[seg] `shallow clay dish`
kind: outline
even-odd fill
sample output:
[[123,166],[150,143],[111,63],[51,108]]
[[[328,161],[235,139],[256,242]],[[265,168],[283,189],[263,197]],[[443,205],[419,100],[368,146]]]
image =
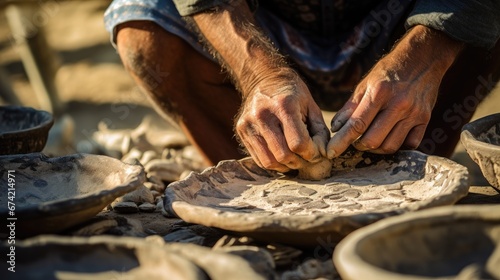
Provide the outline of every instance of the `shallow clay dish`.
[[383,220],[354,232],[339,243],[334,252],[334,263],[343,279],[405,280],[426,279],[500,279],[500,211],[500,206],[475,206],[455,206],[441,207],[413,213],[409,213]]
[[0,106],[0,155],[13,154],[22,154],[42,151],[46,143],[49,131],[53,124],[53,118],[51,114],[47,112],[27,107],[13,106]]
[[[0,156],[0,177],[1,181],[0,198],[0,219],[17,218],[16,225],[16,236],[31,236],[42,233],[55,233],[87,220],[94,216],[116,198],[125,194],[139,187],[144,180],[144,172],[142,167],[123,163],[119,160],[104,156],[78,154],[54,158],[49,158],[40,153],[31,153],[33,154]],[[12,184],[14,191],[9,188],[8,174],[9,170],[14,171],[9,173],[14,175]],[[0,230],[0,238],[5,237],[7,228],[3,226]],[[14,215],[10,215],[9,209],[13,201],[15,208]]]
[[[162,238],[142,238],[107,236],[81,237],[71,237],[43,235],[33,238],[16,242],[15,253],[16,272],[10,274],[7,270],[10,265],[7,261],[2,262],[2,269],[8,272],[2,273],[7,277],[1,279],[59,279],[98,280],[121,279],[195,280],[212,279],[216,280],[235,279],[264,280],[265,278],[255,271],[251,263],[236,255],[211,250],[207,248],[192,244],[165,244]],[[10,249],[7,243],[3,243],[0,247],[8,255]],[[263,252],[254,252],[256,256],[262,257]]]
[[463,127],[461,135],[461,142],[470,156],[480,167],[483,174],[490,184],[496,188],[500,188],[500,113],[487,116],[467,124]]
[[177,216],[188,222],[211,226],[265,240],[298,245],[312,246],[317,245],[320,238],[329,242],[337,242],[352,231],[388,216],[435,206],[453,204],[468,193],[468,174],[466,168],[454,162],[440,157],[430,156],[414,151],[403,151],[392,155],[384,156],[358,152],[349,152],[333,161],[331,176],[321,181],[307,181],[299,179],[293,174],[286,175],[261,169],[250,159],[224,161],[200,174],[194,172],[186,179],[170,184],[165,193],[165,208],[168,214]]

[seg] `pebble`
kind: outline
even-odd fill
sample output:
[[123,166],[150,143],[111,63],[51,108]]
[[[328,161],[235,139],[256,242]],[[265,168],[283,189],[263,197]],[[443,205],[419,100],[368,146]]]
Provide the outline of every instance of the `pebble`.
[[151,161],[151,160],[155,159],[159,159],[160,157],[156,151],[152,150],[148,150],[143,153],[142,156],[140,160],[141,164],[145,165]]
[[161,194],[161,193],[157,191],[152,190],[151,193],[153,196],[155,198],[162,195]]
[[205,237],[199,235],[190,229],[186,228],[187,229],[183,229],[177,230],[168,234],[164,236],[164,241],[169,242],[192,243],[200,245],[204,245],[203,244],[205,240]]
[[164,212],[163,200],[160,198],[159,202],[157,199],[156,206],[156,210]]
[[165,188],[165,185],[163,181],[159,178],[153,175],[149,174],[147,174],[147,181],[151,182],[152,183],[156,184],[163,188]]
[[155,192],[163,193],[165,190],[165,185],[162,183],[161,185],[151,182],[145,182],[144,185],[145,186],[152,191],[157,191]]
[[119,201],[128,202],[133,202],[138,204],[145,203],[154,203],[154,197],[150,190],[147,187],[143,185],[136,189],[136,190],[126,194],[122,197],[118,199]]
[[144,212],[151,213],[155,211],[157,207],[154,204],[150,203],[142,203],[142,204],[138,206],[139,210],[142,212]]
[[114,204],[113,205],[113,210],[119,213],[125,213],[123,214],[130,213],[135,213],[139,212],[139,208],[137,206],[134,202],[118,202]]
[[135,148],[132,148],[130,151],[121,158],[122,161],[129,164],[133,164],[135,161],[139,161],[139,163],[142,156],[142,152],[139,150]]
[[179,180],[181,174],[184,170],[183,166],[175,162],[170,160],[166,160],[154,159],[145,165],[145,171],[149,174],[153,175],[157,177],[163,181],[169,182],[173,182]]

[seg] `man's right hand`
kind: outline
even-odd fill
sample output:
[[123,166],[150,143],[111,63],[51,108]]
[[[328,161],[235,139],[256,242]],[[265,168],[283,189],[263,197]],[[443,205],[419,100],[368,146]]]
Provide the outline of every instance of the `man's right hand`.
[[255,21],[245,0],[240,0],[225,6],[221,6],[218,11],[195,14],[193,18],[200,31],[236,82],[242,95],[243,102],[236,124],[236,131],[240,139],[258,165],[264,168],[283,172],[293,169],[300,169],[306,165],[321,160],[321,156],[326,157],[326,147],[330,134],[324,122],[321,111],[312,98],[310,93],[305,84],[293,70],[287,66],[282,57],[263,34],[257,30]]
[[324,122],[321,111],[313,99],[307,87],[295,72],[289,69],[283,69],[276,73],[271,73],[270,77],[262,80],[252,88],[245,98],[236,125],[236,131],[240,139],[256,162],[263,168],[285,172],[291,169],[301,169],[310,163],[319,161],[322,156],[326,158],[326,146],[330,134]]

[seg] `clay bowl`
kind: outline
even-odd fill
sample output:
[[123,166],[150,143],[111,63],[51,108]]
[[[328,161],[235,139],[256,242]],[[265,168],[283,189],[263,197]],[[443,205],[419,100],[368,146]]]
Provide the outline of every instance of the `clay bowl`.
[[441,207],[403,215],[386,219],[378,222],[354,232],[339,243],[335,250],[333,258],[336,268],[343,279],[405,280],[428,279],[500,279],[500,250],[498,246],[500,242],[500,206],[487,206],[453,206]]
[[[15,259],[16,273],[8,273],[9,262],[2,262],[2,268],[5,272],[3,279],[77,279],[86,280],[135,279],[179,280],[228,279],[266,279],[253,268],[252,264],[236,254],[232,254],[216,251],[193,244],[165,244],[162,238],[142,238],[107,236],[79,237],[70,237],[47,235],[43,235],[15,243]],[[255,257],[263,258],[271,255],[263,250],[250,252]],[[0,246],[3,252],[9,253],[10,247],[6,242]]]
[[470,157],[479,165],[482,172],[485,177],[491,185],[497,188],[500,188],[500,113],[484,117],[464,125],[461,135],[461,141]]
[[[26,237],[44,233],[55,233],[87,220],[93,217],[116,198],[134,190],[141,185],[145,178],[143,168],[139,166],[125,164],[119,160],[104,156],[79,154],[53,158],[49,158],[40,153],[21,155],[10,155],[0,156],[0,177],[1,181],[0,198],[0,219],[5,221],[9,218],[16,218],[16,237]],[[0,238],[6,238],[9,233],[7,227],[0,227]],[[10,178],[15,180],[8,182],[9,170],[13,171]],[[13,205],[15,209],[10,213],[10,209]]]
[[27,107],[13,106],[0,106],[0,155],[13,154],[22,154],[42,151],[46,143],[48,137],[48,133],[53,124],[53,118],[51,114],[47,112]]
[[313,247],[323,243],[334,244],[353,231],[383,218],[430,207],[453,204],[468,193],[468,174],[466,168],[445,158],[431,156],[415,151],[403,151],[387,156],[352,151],[334,160],[330,177],[320,181],[308,181],[297,178],[296,174],[285,174],[264,170],[257,166],[252,159],[222,161],[215,167],[207,169],[201,173],[193,173],[185,179],[170,184],[166,191],[164,204],[167,214],[178,217],[188,222],[210,226],[269,242],[276,242],[305,247]]

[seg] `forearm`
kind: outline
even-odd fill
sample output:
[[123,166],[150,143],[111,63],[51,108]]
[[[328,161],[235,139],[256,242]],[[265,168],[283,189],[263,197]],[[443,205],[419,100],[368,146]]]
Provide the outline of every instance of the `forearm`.
[[[412,69],[405,69],[407,74],[411,75],[415,75],[423,69],[431,70],[440,75],[444,75],[448,69],[453,63],[465,45],[462,42],[452,39],[442,32],[421,25],[417,25],[410,29],[404,37],[400,41],[391,52],[395,54],[395,62],[401,67],[405,67],[412,64]],[[417,65],[420,67],[415,67]]]
[[221,6],[216,12],[210,12],[200,13],[193,16],[194,21],[198,28],[220,60],[223,65],[230,73],[234,79],[244,98],[252,91],[261,80],[272,76],[277,77],[285,75],[294,75],[294,72],[288,67],[283,58],[264,35],[256,28],[256,24],[252,14],[245,1],[237,1],[231,5]]

